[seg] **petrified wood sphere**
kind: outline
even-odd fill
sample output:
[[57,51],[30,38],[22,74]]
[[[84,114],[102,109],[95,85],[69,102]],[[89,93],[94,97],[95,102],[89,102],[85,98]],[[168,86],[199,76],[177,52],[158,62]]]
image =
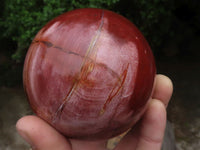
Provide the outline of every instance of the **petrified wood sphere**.
[[37,115],[45,120],[63,134],[70,138],[88,139],[93,140],[109,138],[118,135],[134,125],[140,118],[144,111],[151,93],[156,70],[153,56],[150,47],[138,29],[129,21],[123,17],[110,11],[99,9],[78,9],[61,15],[51,21],[40,30],[34,39],[28,51],[25,62],[23,75],[24,85],[30,104],[33,110]]

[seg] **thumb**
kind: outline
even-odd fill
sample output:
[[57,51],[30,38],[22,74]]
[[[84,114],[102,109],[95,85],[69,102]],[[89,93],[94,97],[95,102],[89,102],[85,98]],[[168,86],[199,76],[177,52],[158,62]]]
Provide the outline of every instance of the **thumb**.
[[64,136],[63,136],[52,127],[44,121],[38,117],[34,116],[26,116],[18,120],[18,121],[16,125],[17,130],[20,135],[31,145],[33,149],[42,150],[71,150],[71,146],[70,144]]

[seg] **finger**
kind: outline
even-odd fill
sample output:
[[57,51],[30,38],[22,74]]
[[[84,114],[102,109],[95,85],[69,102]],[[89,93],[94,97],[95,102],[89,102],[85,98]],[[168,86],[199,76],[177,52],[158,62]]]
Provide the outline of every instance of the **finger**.
[[173,86],[172,81],[166,76],[162,75],[158,74],[160,75],[156,75],[154,86],[154,88],[152,96],[153,99],[157,99],[162,101],[166,107],[167,107],[167,106],[172,95],[173,90]]
[[146,150],[144,149],[153,150],[160,150],[162,145],[166,123],[166,111],[165,107],[161,101],[159,100],[155,100],[154,98],[150,104],[148,109],[144,115],[141,125],[139,129],[139,137],[137,146],[137,150]]
[[155,99],[151,101],[148,108],[144,115],[142,120],[122,139],[115,149],[116,150],[160,150],[162,144],[162,140],[163,140],[166,122],[166,110],[164,104],[159,100],[155,100]]
[[107,140],[94,141],[80,140],[74,139],[69,140],[71,141],[72,145],[72,149],[75,150],[106,150]]
[[26,116],[22,118],[17,122],[16,127],[19,134],[32,146],[34,150],[71,150],[71,147],[69,143],[65,138],[65,137],[60,134],[52,127],[44,121],[38,117],[34,116]]

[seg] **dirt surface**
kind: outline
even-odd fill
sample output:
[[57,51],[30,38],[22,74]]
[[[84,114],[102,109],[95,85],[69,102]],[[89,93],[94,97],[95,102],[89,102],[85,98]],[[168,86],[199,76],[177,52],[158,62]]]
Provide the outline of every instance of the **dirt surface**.
[[25,97],[24,92],[22,88],[2,88],[4,87],[0,88],[0,150],[29,150],[29,148],[28,144],[25,143],[17,133],[15,127],[16,121],[23,116],[30,113],[30,110]]
[[[200,79],[199,81],[200,73],[200,62],[196,61],[187,61],[179,60],[165,61],[157,61],[158,73],[166,74],[171,78],[174,84],[174,93],[171,101],[168,107],[168,118],[172,123],[175,133],[177,150],[196,150],[200,149]],[[29,106],[28,106],[26,98],[22,87],[18,88],[7,88],[1,87],[0,90],[0,150],[28,150],[31,148],[20,138],[15,129],[15,124],[18,119],[23,116],[31,113]]]
[[182,59],[177,60],[169,62],[162,61],[157,63],[158,69],[158,73],[166,74],[172,79],[174,86],[174,92],[170,103],[168,107],[168,119],[171,121],[174,128],[176,139],[176,144],[177,150],[196,150],[200,149],[200,78],[199,80],[200,74],[200,60]]

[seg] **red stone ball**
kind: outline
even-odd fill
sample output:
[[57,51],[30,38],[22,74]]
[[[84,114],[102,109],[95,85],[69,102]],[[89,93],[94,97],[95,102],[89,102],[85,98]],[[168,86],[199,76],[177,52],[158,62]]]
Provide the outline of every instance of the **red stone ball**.
[[154,59],[152,52],[147,42],[139,30],[129,21],[125,18],[113,12],[107,10],[87,8],[88,9],[78,9],[62,14],[45,25],[38,33],[31,44],[25,60],[23,76],[24,87],[28,97],[30,105],[35,113],[50,124],[68,138],[73,138],[91,140],[97,140],[111,138],[125,131],[130,128],[141,118],[151,94],[156,70]]

